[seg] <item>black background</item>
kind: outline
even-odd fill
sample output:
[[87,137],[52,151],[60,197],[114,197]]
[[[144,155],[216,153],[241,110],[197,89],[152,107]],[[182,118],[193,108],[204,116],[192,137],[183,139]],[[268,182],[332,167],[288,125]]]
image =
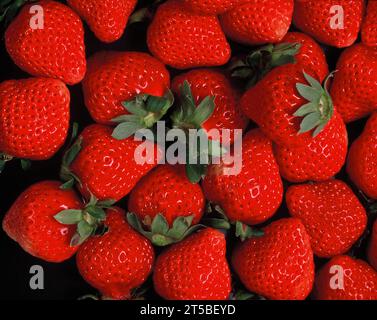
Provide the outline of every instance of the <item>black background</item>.
[[[60,264],[48,263],[33,257],[25,252],[0,229],[0,299],[30,299],[34,300],[47,299],[76,299],[85,294],[97,292],[86,283],[77,272],[74,258]],[[33,162],[31,168],[26,172],[21,169],[19,161],[12,161],[6,165],[6,169],[0,176],[0,220],[20,193],[27,187],[36,182],[48,179],[58,179],[60,160],[65,148],[60,151],[52,160],[40,162]],[[88,57],[97,51],[106,50],[133,51],[142,51],[147,52],[146,39],[146,33],[147,23],[138,23],[128,27],[122,38],[113,44],[102,44],[85,25],[85,36],[86,52]],[[92,121],[84,105],[80,84],[69,87],[71,94],[71,112],[72,116],[71,123],[78,122],[81,130]],[[6,51],[2,32],[0,46],[0,82],[5,80],[26,78],[30,76],[20,70],[12,61]],[[32,265],[40,265],[44,268],[45,290],[31,290],[29,286],[30,277],[29,270]],[[365,124],[365,120],[361,120],[348,125],[350,143],[360,134]],[[335,69],[336,62],[341,51],[333,48],[324,47],[331,70]],[[365,258],[366,236],[353,251],[356,256]],[[233,55],[250,52],[250,48],[245,47],[232,43]],[[274,218],[287,216],[287,211],[284,204]],[[350,183],[343,170],[337,177]],[[368,209],[369,205],[356,189],[355,191]],[[157,298],[151,289],[146,298]],[[126,198],[120,202],[120,206],[126,209]],[[316,263],[319,267],[325,261],[317,259]],[[234,243],[233,238],[228,240],[230,248]],[[171,75],[175,75],[178,71],[170,69]]]

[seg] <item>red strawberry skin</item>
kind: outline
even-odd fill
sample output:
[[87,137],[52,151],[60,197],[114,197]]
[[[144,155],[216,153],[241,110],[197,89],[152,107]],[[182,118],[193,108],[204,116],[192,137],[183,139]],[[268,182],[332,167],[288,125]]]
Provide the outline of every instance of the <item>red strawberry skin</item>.
[[281,42],[284,43],[299,43],[301,46],[299,52],[295,55],[296,63],[303,66],[304,68],[307,66],[316,71],[320,81],[322,83],[328,74],[329,72],[328,66],[325,55],[322,49],[318,43],[313,39],[309,36],[303,33],[297,32],[288,32]]
[[[10,25],[6,31],[5,36],[5,42],[7,50],[16,65],[33,76],[53,78],[59,79],[68,84],[72,85],[80,82],[84,77],[86,70],[86,64],[84,38],[84,31],[82,23],[80,19],[75,12],[68,7],[58,2],[46,0],[24,6],[18,16]],[[37,4],[43,8],[44,20],[44,24],[43,29],[32,29],[30,25],[30,20],[32,16],[29,12],[31,6]]]
[[227,175],[223,172],[227,165],[223,163],[209,166],[207,174],[202,183],[203,189],[207,199],[220,205],[224,210],[229,219],[233,221],[240,221],[247,224],[258,224],[267,220],[274,214],[281,204],[283,191],[282,183],[277,164],[273,155],[271,141],[258,129],[250,131],[243,139],[242,152],[242,168],[240,173],[236,175]]
[[107,43],[113,42],[119,39],[122,35],[124,31],[130,15],[134,9],[137,2],[136,0],[122,0],[118,1],[108,0],[99,1],[93,0],[67,0],[68,4],[86,21],[91,29],[100,40]]
[[228,299],[231,289],[231,277],[228,264],[225,257],[226,249],[226,243],[224,235],[215,229],[207,228],[200,231],[188,237],[180,243],[172,245],[157,258],[153,276],[153,280],[155,289],[158,294],[165,299],[170,300],[224,300]]
[[147,42],[149,49],[153,55],[164,63],[178,69],[185,69],[206,66],[217,66],[224,65],[230,59],[231,51],[230,47],[221,28],[218,18],[215,16],[207,16],[190,12],[178,1],[171,0],[166,3],[160,5],[147,33]]
[[250,45],[256,45],[260,44],[280,42],[287,32],[291,24],[294,2],[293,0],[250,0],[223,14],[220,18],[222,27],[226,35],[234,41]]
[[100,52],[88,59],[88,71],[83,82],[83,89],[85,104],[94,120],[98,123],[105,124],[112,124],[112,119],[127,112],[121,103],[132,99],[139,94],[148,94],[156,96],[163,96],[170,85],[170,76],[164,65],[156,59],[145,53],[135,52]]
[[312,249],[317,256],[329,258],[347,252],[363,233],[366,227],[367,222],[367,218],[365,210],[350,188],[343,182],[339,180],[328,180],[330,181],[316,183],[290,186],[286,194],[286,201],[291,216],[298,218],[302,221],[310,237]]
[[337,63],[337,71],[331,89],[331,95],[338,110],[346,123],[357,120],[368,115],[373,111],[377,110],[377,51],[360,43],[345,50],[342,54]]
[[373,226],[373,229],[369,245],[368,250],[368,259],[369,263],[373,266],[376,271],[377,271],[377,220],[376,220]]
[[353,142],[349,151],[347,162],[347,172],[354,184],[369,197],[373,198],[377,198],[377,151],[374,147],[377,143],[377,113],[374,113],[368,121],[361,136]]
[[[314,295],[317,300],[377,300],[377,272],[372,267],[362,260],[354,259],[348,256],[343,255],[332,258],[319,272],[316,277]],[[343,275],[343,279],[344,289],[333,289],[331,285],[333,277],[338,277]],[[331,272],[334,267],[343,269],[343,273],[335,272]]]
[[367,13],[362,26],[361,37],[362,35],[362,41],[365,45],[372,46],[377,46],[377,1],[372,0],[368,2]]
[[[293,21],[296,27],[305,33],[312,36],[318,41],[325,44],[341,48],[350,46],[356,41],[360,29],[363,16],[364,6],[364,0],[296,0],[295,3]],[[334,6],[341,6],[344,11],[344,28],[335,28],[331,26],[332,19],[335,15],[335,13],[331,13],[331,8]]]
[[275,300],[303,300],[310,294],[314,280],[314,270],[313,253],[311,249],[309,237],[300,219],[290,218],[275,221],[264,229],[264,236],[253,238],[247,240],[236,248],[232,255],[232,264],[235,271],[244,285],[251,291],[263,296],[268,299]]
[[140,221],[144,221],[147,216],[152,219],[159,213],[163,215],[171,226],[176,218],[180,216],[194,216],[193,225],[199,222],[204,212],[205,200],[201,187],[197,184],[191,183],[188,179],[185,172],[185,167],[180,165],[161,165],[156,168],[147,175],[142,178],[130,194],[128,205],[128,210],[134,213],[138,216]]
[[200,14],[212,15],[216,15],[224,13],[249,0],[182,0],[186,7],[193,12]]
[[112,128],[101,125],[91,125],[85,129],[81,135],[82,141],[82,149],[71,165],[70,169],[78,177],[82,184],[81,191],[85,197],[90,198],[89,190],[99,200],[113,199],[117,201],[127,195],[141,178],[156,166],[162,155],[161,150],[152,142],[146,142],[149,148],[154,150],[153,154],[146,154],[147,163],[143,164],[138,164],[135,158],[135,151],[142,142],[134,141],[133,137],[123,140],[117,140],[112,137]]
[[188,81],[190,85],[193,96],[197,105],[207,96],[211,96],[215,97],[215,101],[216,109],[212,115],[202,126],[205,130],[218,129],[216,130],[229,129],[229,130],[240,129],[244,130],[248,122],[247,118],[243,115],[239,108],[239,103],[241,95],[238,89],[236,89],[225,75],[219,71],[210,69],[198,69],[178,76],[173,80],[172,87],[174,93],[179,94],[179,89],[182,85],[184,81]]
[[64,83],[58,80],[43,78],[30,78],[28,79],[6,81],[0,84],[0,129],[2,133],[0,137],[0,150],[4,153],[11,156],[35,160],[45,160],[51,158],[60,148],[63,145],[66,138],[69,125],[70,111],[70,93]]
[[54,215],[66,209],[81,209],[82,205],[78,197],[74,191],[60,189],[61,182],[55,181],[44,181],[35,184],[26,189],[17,199],[8,211],[5,216],[2,223],[3,230],[27,252],[36,257],[51,262],[61,262],[69,258],[74,255],[78,247],[70,247],[70,241],[76,230],[76,225],[62,225],[54,219]]
[[299,146],[283,146],[275,144],[273,146],[275,158],[279,166],[280,173],[283,178],[291,182],[320,181],[328,180],[339,172],[345,163],[348,149],[348,139],[346,127],[339,113],[335,112],[324,131],[305,145]]
[[125,220],[125,212],[117,207],[107,210],[107,216],[104,224],[108,227],[108,231],[103,235],[93,236],[83,243],[77,253],[76,260],[78,269],[83,278],[91,285],[100,291],[104,298],[119,299],[126,299],[131,298],[131,290],[143,284],[151,272],[154,259],[154,251],[150,242],[134,230]]

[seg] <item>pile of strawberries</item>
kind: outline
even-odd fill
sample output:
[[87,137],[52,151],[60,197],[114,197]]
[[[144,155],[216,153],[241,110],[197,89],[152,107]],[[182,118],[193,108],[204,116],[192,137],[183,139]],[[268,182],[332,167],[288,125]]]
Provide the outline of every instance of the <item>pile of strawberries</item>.
[[[15,64],[30,75],[28,79],[3,81],[0,86],[0,167],[6,171],[6,162],[18,157],[26,168],[29,160],[48,160],[65,145],[66,150],[60,170],[61,181],[39,181],[20,194],[3,219],[2,229],[28,253],[46,261],[59,263],[76,255],[77,267],[83,278],[106,299],[133,299],[136,289],[151,279],[155,292],[164,299],[236,299],[245,295],[238,292],[240,288],[267,299],[377,299],[377,224],[373,208],[377,193],[377,0],[178,0],[156,1],[145,9],[135,0],[68,0],[66,4],[49,0],[24,4],[5,32],[6,49]],[[226,175],[226,162],[201,166],[158,164],[166,156],[157,141],[146,142],[154,151],[143,165],[135,161],[135,153],[143,142],[134,139],[134,133],[143,128],[154,128],[159,120],[171,128],[190,129],[242,129],[242,168],[238,175]],[[117,52],[104,50],[86,58],[83,20],[101,42],[110,43],[121,39],[127,25],[149,18],[147,34],[148,52]],[[85,104],[94,122],[76,136],[77,127],[70,120],[70,94],[69,86],[81,83]],[[334,72],[330,74],[325,54],[320,44],[344,49]],[[362,134],[349,146],[347,124],[363,117],[369,117]],[[22,1],[5,1],[1,8],[4,13],[15,11]],[[367,252],[354,256],[361,242],[367,243]],[[349,179],[342,181],[336,178],[345,166]],[[127,199],[127,209],[115,205],[122,199]],[[316,266],[320,258],[327,261]],[[72,134],[71,142],[67,137],[69,130]]]

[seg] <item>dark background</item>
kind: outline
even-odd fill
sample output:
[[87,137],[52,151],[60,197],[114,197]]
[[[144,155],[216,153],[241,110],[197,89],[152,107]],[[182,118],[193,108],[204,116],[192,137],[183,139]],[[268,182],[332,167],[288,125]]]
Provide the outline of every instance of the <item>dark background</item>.
[[[46,299],[76,299],[81,296],[90,293],[97,293],[81,277],[76,268],[74,258],[60,264],[47,263],[26,253],[0,229],[0,273],[2,280],[0,286],[0,299],[31,299],[35,300]],[[26,172],[21,169],[19,161],[15,160],[7,164],[5,170],[0,176],[0,221],[21,192],[33,183],[48,179],[58,179],[60,161],[65,147],[51,160],[40,162],[33,162],[31,168]],[[113,44],[102,44],[85,25],[85,36],[86,52],[88,57],[97,51],[106,50],[133,51],[147,51],[146,40],[146,33],[147,23],[138,23],[128,27],[122,38]],[[78,122],[81,130],[92,121],[85,107],[80,84],[69,87],[71,94],[71,110],[72,116],[71,123]],[[30,76],[20,70],[12,61],[6,52],[2,29],[0,45],[0,82],[5,80],[26,78]],[[32,265],[40,265],[44,268],[45,284],[45,290],[31,290],[29,286],[30,277],[29,270]],[[365,124],[365,120],[361,120],[348,125],[350,143],[360,134]],[[325,47],[326,53],[331,70],[335,69],[336,62],[341,50]],[[352,251],[358,257],[365,258],[365,249],[369,230]],[[231,43],[233,50],[233,55],[250,52],[250,48]],[[284,204],[273,219],[287,216],[287,211]],[[368,209],[370,204],[356,189],[355,191]],[[350,183],[343,169],[338,177]],[[157,298],[151,289],[146,298]],[[228,241],[230,247],[234,245],[233,235],[228,236],[233,238]],[[121,207],[126,208],[126,199],[119,203]],[[320,266],[325,261],[316,259],[316,265]],[[170,70],[173,77],[177,70]]]

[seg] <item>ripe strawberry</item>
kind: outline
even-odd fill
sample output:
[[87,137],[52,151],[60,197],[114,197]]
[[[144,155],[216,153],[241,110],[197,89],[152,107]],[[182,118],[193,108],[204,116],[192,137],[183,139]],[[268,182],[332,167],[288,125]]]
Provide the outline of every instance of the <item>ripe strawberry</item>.
[[63,144],[66,138],[69,125],[70,111],[69,107],[70,99],[70,94],[64,83],[58,80],[43,78],[29,78],[31,79],[15,80],[6,81],[0,84],[0,129],[2,133],[0,137],[0,148],[2,157],[8,160],[14,157],[36,160],[45,160],[51,158],[59,149]]
[[210,15],[216,15],[224,13],[234,8],[242,3],[248,0],[181,0],[187,8],[194,13]]
[[337,63],[337,72],[334,79],[331,90],[331,95],[339,113],[342,115],[344,121],[347,123],[361,118],[376,110],[377,102],[377,51],[360,43],[345,50],[341,56]]
[[374,268],[377,272],[377,220],[376,220],[373,226],[372,236],[371,237],[368,249],[368,258],[369,262]]
[[345,163],[348,149],[348,140],[346,127],[339,113],[335,112],[324,131],[306,145],[298,146],[282,146],[275,144],[273,146],[275,158],[279,166],[280,173],[283,178],[291,182],[320,181],[325,181],[336,175],[341,169]]
[[[72,85],[78,83],[83,79],[86,69],[85,49],[84,40],[84,31],[82,23],[80,19],[72,9],[56,1],[42,0],[41,2],[25,5],[22,9],[20,13],[7,29],[5,35],[5,40],[7,51],[17,66],[32,75],[59,79],[68,84]],[[36,15],[29,12],[31,7],[37,4],[43,8],[43,28],[35,28],[32,24],[32,18]]]
[[277,165],[273,154],[271,141],[267,139],[259,129],[250,131],[243,139],[242,146],[242,169],[238,174],[228,175],[225,171],[229,165],[225,163],[210,165],[206,176],[203,181],[203,190],[208,200],[220,205],[229,219],[232,221],[240,221],[247,224],[258,224],[267,220],[273,215],[279,207],[282,200],[283,188]]
[[296,27],[305,33],[315,38],[316,40],[325,44],[341,48],[350,46],[356,41],[360,29],[363,16],[364,4],[364,0],[296,0],[294,10],[293,21]]
[[161,97],[165,94],[170,84],[170,76],[164,65],[157,60],[146,53],[134,52],[100,52],[88,59],[88,70],[85,78],[83,82],[83,89],[85,104],[94,120],[99,123],[106,124],[114,124],[113,119],[124,114],[129,114],[122,105],[122,102],[131,101],[141,94],[146,94]]
[[345,255],[332,258],[319,272],[316,277],[314,295],[316,299],[321,300],[377,300],[377,272],[365,262],[362,260],[357,260]]
[[369,197],[373,198],[377,198],[377,151],[374,147],[377,143],[377,113],[374,113],[368,121],[361,136],[353,142],[349,151],[347,163],[347,172],[354,184]]
[[290,213],[293,217],[301,219],[309,235],[314,254],[320,257],[332,257],[347,252],[363,233],[366,227],[367,222],[367,218],[365,210],[350,188],[343,182],[339,180],[331,180],[323,182],[299,185],[294,185],[289,188],[286,194],[287,205]]
[[157,293],[165,299],[172,300],[223,300],[228,299],[231,289],[231,277],[228,264],[225,257],[226,249],[226,243],[224,235],[215,229],[208,228],[200,231],[192,235],[181,242],[170,247],[159,256],[156,261],[153,277],[154,287]]
[[226,35],[234,41],[251,45],[280,42],[286,34],[291,24],[294,2],[293,0],[248,0],[248,1],[227,12],[220,17],[222,27]]
[[207,16],[190,12],[178,1],[170,0],[166,3],[160,5],[148,30],[147,37],[147,42],[149,49],[153,55],[166,64],[178,69],[185,69],[204,66],[216,66],[223,65],[228,62],[231,54],[231,50],[216,16]]
[[366,45],[371,46],[377,46],[377,1],[372,0],[368,2],[367,13],[362,26],[361,34],[362,38],[362,42]]
[[131,137],[124,140],[118,140],[112,137],[112,128],[101,125],[91,125],[84,130],[76,142],[69,150],[64,157],[61,174],[62,178],[68,185],[72,185],[75,179],[79,184],[80,191],[88,200],[92,194],[99,200],[106,200],[111,199],[117,201],[127,195],[141,178],[156,166],[161,157],[161,151],[157,145],[150,141],[140,142],[136,141]]
[[244,285],[251,291],[270,299],[277,300],[287,299],[302,300],[306,298],[311,291],[314,280],[314,270],[313,253],[310,246],[310,239],[302,223],[299,219],[291,218],[278,220],[272,223],[264,229],[264,236],[248,239],[237,247],[233,253],[232,258],[232,264],[235,271]]
[[81,209],[82,205],[75,192],[71,190],[63,190],[59,188],[61,183],[57,181],[44,181],[35,184],[28,188],[20,195],[4,217],[3,224],[3,230],[27,252],[36,257],[51,262],[60,262],[70,258],[76,251],[78,247],[70,246],[70,241],[76,230],[74,226],[69,226],[63,225],[54,219],[54,215],[65,209]]
[[184,217],[193,216],[193,223],[196,224],[200,221],[204,211],[205,201],[201,187],[197,184],[192,184],[188,179],[186,175],[184,166],[178,165],[174,166],[170,165],[161,165],[156,168],[147,175],[142,178],[130,194],[128,205],[128,210],[136,214],[138,218],[148,226],[156,215],[159,213],[163,215],[171,227],[174,221],[179,217],[184,216]]
[[215,109],[212,115],[202,126],[207,132],[213,129],[221,130],[226,129],[232,130],[237,129],[245,129],[247,125],[247,118],[243,115],[239,109],[240,93],[224,74],[219,71],[207,69],[202,69],[198,70],[194,70],[178,76],[173,80],[172,87],[174,92],[178,95],[180,94],[180,88],[186,80],[190,84],[191,90],[195,103],[198,104],[208,96],[214,97]]
[[109,229],[102,235],[94,236],[90,238],[79,248],[76,258],[78,270],[84,279],[92,286],[99,290],[104,297],[114,299],[127,299],[131,297],[131,290],[143,284],[151,271],[154,259],[154,253],[153,248],[149,241],[140,235],[129,226],[125,220],[123,210],[116,208],[107,210],[107,217],[104,225]]
[[109,43],[118,40],[122,35],[125,29],[129,17],[134,9],[137,2],[136,0],[123,0],[119,1],[107,0],[100,1],[92,0],[67,0],[68,4],[87,22],[90,28],[101,41]]

